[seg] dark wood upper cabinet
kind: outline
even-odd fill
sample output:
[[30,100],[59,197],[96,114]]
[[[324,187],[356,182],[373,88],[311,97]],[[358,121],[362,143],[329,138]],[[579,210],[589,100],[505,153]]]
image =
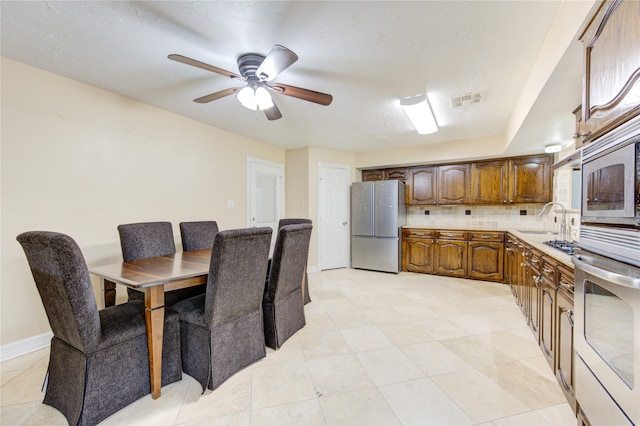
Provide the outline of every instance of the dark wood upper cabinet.
[[548,155],[542,155],[540,156],[518,157],[509,160],[508,193],[508,203],[545,203],[551,201],[552,189],[552,181],[551,177],[552,163],[552,157]]
[[508,161],[504,160],[499,160],[495,161],[477,162],[472,164],[471,171],[471,203],[476,204],[505,204],[509,201],[507,200],[508,180]]
[[362,170],[362,181],[370,181],[393,180],[397,180],[401,181],[406,182],[408,178],[407,175],[407,168],[390,168],[386,169],[380,169]]
[[632,118],[640,114],[640,99],[638,95],[640,88],[640,2],[633,0],[608,0],[603,2],[593,18],[580,37],[583,44],[584,59],[582,118],[578,132],[585,143],[595,139]]
[[409,187],[407,203],[415,205],[437,205],[437,177],[438,167],[417,167],[409,169]]
[[453,165],[438,166],[437,198],[438,204],[443,204],[447,205],[456,204],[468,204],[470,197],[470,164],[457,164]]
[[447,165],[427,167],[418,167],[409,169],[409,191],[407,203],[415,205],[441,205],[464,204],[469,202],[470,164],[456,164],[454,165]]

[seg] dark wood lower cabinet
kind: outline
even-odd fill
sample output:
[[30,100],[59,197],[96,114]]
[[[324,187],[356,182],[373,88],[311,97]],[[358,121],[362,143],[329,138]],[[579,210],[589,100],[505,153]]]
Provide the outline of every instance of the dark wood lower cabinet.
[[430,273],[434,273],[434,251],[435,243],[433,239],[422,239],[408,238],[403,240],[403,250],[404,270],[412,272]]
[[493,281],[502,281],[504,276],[503,272],[504,244],[497,242],[492,242],[470,241],[468,244],[468,275],[472,278]]
[[467,274],[467,241],[454,241],[438,239],[436,242],[435,254],[436,252],[436,266],[435,271],[437,274],[450,276],[465,277]]
[[554,328],[554,324],[556,305],[556,289],[554,284],[544,277],[542,279],[540,303],[540,320],[539,343],[542,352],[552,369],[554,368],[554,352],[555,346],[554,337],[555,333]]

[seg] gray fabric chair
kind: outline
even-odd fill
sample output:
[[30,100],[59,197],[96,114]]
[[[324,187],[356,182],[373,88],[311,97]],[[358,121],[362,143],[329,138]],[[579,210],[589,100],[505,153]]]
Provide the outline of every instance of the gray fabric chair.
[[195,221],[191,222],[182,222],[179,224],[183,249],[183,251],[190,251],[211,248],[213,244],[214,237],[219,231],[218,226],[216,221]]
[[[51,232],[35,231],[21,234],[16,238],[23,248],[54,335],[51,344],[44,403],[61,411],[71,425],[94,425],[134,401],[150,393],[150,378],[144,305],[138,302],[126,303],[99,310],[98,309],[85,259],[75,241],[67,235]],[[181,379],[180,359],[179,316],[174,312],[166,311],[163,343],[162,386]]]
[[[175,254],[176,249],[171,222],[145,222],[141,223],[122,224],[117,227],[120,237],[123,259],[126,262],[151,257]],[[165,293],[165,306],[170,306],[179,301],[204,293],[205,285],[201,285],[193,287],[171,291]],[[127,287],[128,301],[144,301],[144,293]]]
[[272,348],[277,349],[290,337],[306,324],[304,313],[304,308],[301,285],[304,272],[302,265],[306,265],[312,228],[312,224],[305,223],[296,225],[286,225],[279,230],[270,267],[268,279],[263,298],[264,329],[266,345]]
[[[285,218],[280,220],[278,226],[278,230],[284,226],[288,225],[305,223],[312,224],[312,222],[310,219],[300,218]],[[304,303],[305,305],[311,302],[308,285],[307,263],[305,260],[304,267],[304,272],[303,291]]]
[[203,388],[215,389],[233,374],[248,365],[266,356],[263,326],[262,300],[272,231],[269,227],[220,231],[215,237],[212,250],[206,293],[178,303],[172,307],[180,314],[182,362],[184,372],[197,380]]

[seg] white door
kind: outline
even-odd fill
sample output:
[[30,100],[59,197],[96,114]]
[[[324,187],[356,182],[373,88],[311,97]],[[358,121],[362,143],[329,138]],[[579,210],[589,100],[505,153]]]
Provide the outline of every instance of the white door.
[[278,221],[283,217],[284,207],[284,167],[282,164],[274,163],[254,158],[247,157],[247,227],[263,227],[267,226],[271,227],[274,231],[272,235],[271,248],[273,250],[277,233]]
[[349,267],[350,257],[350,170],[348,165],[318,163],[318,266],[319,270]]

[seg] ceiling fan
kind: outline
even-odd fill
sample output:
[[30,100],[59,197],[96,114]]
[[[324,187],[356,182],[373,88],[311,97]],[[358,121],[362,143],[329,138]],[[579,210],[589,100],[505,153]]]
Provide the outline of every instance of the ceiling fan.
[[213,72],[232,79],[237,79],[246,83],[246,87],[237,87],[225,89],[196,99],[193,102],[202,103],[207,103],[235,93],[242,105],[250,109],[264,111],[268,120],[276,120],[282,118],[281,112],[273,101],[270,92],[276,93],[312,102],[322,105],[329,105],[332,101],[332,95],[280,83],[269,83],[297,60],[298,56],[286,47],[279,45],[275,45],[266,57],[260,54],[250,53],[242,55],[237,59],[240,75],[178,54],[172,54],[167,57],[172,60]]

